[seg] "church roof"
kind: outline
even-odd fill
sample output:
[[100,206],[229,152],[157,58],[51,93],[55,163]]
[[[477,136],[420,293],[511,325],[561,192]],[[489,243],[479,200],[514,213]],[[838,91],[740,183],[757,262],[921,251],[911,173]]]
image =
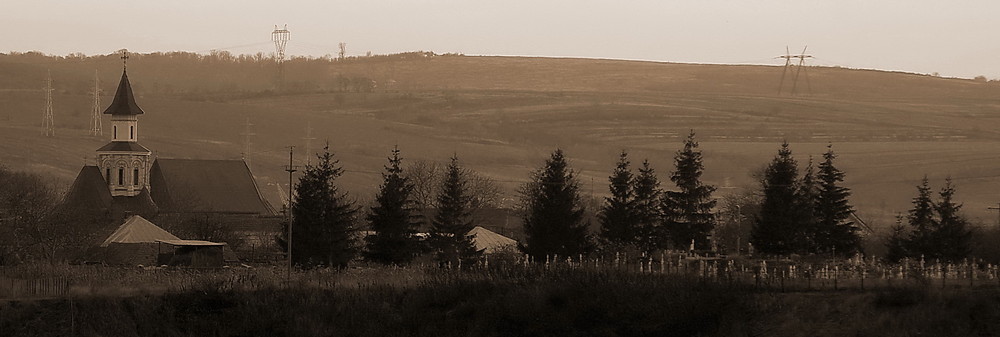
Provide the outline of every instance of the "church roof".
[[109,151],[132,152],[151,152],[149,149],[136,142],[120,141],[113,141],[98,149],[97,151]]
[[133,115],[144,114],[143,110],[139,107],[135,101],[133,93],[127,76],[127,72],[123,70],[122,76],[118,87],[112,102],[107,109],[103,112],[104,114],[121,115]]
[[162,212],[186,212],[235,213],[269,215],[275,214],[274,208],[261,196],[252,174],[243,160],[216,160],[170,159],[159,158],[154,163],[150,172],[151,196]]
[[113,197],[98,166],[84,166],[73,183],[65,196],[61,207],[66,210],[78,211],[85,210],[108,211],[114,218],[124,214],[140,214],[153,217],[157,212],[157,208],[146,189],[141,190],[139,194],[133,197]]
[[179,238],[157,226],[139,215],[132,215],[100,245],[106,247],[112,243],[153,243],[163,240],[179,240]]

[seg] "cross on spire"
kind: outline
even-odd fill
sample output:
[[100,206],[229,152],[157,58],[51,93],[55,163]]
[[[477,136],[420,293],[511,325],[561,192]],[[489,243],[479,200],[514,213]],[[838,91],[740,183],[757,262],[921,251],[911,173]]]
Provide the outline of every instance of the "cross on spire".
[[121,49],[120,51],[122,55],[121,58],[123,61],[123,68],[127,68],[127,62],[128,58],[129,58],[127,49]]

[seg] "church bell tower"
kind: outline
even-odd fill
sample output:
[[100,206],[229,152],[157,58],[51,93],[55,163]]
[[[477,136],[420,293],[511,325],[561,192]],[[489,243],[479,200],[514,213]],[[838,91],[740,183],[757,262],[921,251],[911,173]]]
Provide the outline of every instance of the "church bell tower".
[[123,73],[112,103],[103,113],[111,115],[112,127],[112,138],[111,142],[97,150],[97,162],[113,197],[125,196],[129,197],[137,195],[144,189],[149,189],[149,175],[151,151],[138,143],[138,130],[137,117],[145,112],[136,104],[127,74],[127,51],[123,51]]

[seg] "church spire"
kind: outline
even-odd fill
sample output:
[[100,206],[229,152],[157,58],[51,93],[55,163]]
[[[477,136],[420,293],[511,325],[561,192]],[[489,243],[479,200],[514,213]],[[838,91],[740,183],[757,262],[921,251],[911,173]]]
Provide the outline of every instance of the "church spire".
[[127,76],[127,59],[129,58],[127,50],[122,49],[123,70],[122,77],[112,102],[107,109],[103,112],[104,114],[119,115],[133,115],[144,114],[143,110],[139,107],[135,101],[131,86]]

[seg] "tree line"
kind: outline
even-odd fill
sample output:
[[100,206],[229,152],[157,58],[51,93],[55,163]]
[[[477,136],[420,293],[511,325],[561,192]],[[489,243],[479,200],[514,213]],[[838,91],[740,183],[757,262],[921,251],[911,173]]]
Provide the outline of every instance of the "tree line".
[[[519,208],[525,237],[517,248],[535,260],[630,250],[648,254],[661,249],[715,251],[718,218],[716,187],[704,183],[702,155],[693,130],[673,157],[674,169],[668,176],[674,187],[664,190],[647,158],[633,174],[627,151],[622,151],[608,179],[609,193],[597,211],[598,230],[591,233],[578,178],[562,150],[556,149],[520,188]],[[335,179],[343,172],[327,148],[315,165],[308,166],[296,187],[298,194],[291,210],[293,217],[293,261],[303,266],[345,266],[358,256],[376,263],[402,265],[428,253],[442,266],[468,266],[476,263],[484,252],[477,250],[468,234],[475,225],[470,213],[478,197],[470,189],[470,177],[477,177],[473,171],[462,168],[458,156],[453,156],[434,188],[421,191],[424,199],[433,194],[433,208],[421,207],[415,181],[423,175],[405,173],[399,148],[392,149],[374,203],[365,210],[336,189]],[[811,159],[802,173],[786,141],[759,177],[759,197],[749,237],[750,251],[771,256],[810,255],[847,257],[863,253],[861,230],[849,200],[851,191],[842,185],[846,174],[835,166],[836,155],[831,144],[816,166]],[[930,202],[926,179],[911,213],[912,234],[904,235],[906,229],[898,225],[889,244],[891,260],[917,255],[948,260],[966,258],[970,252],[968,222],[958,214],[960,206],[951,199],[955,191],[949,180],[938,202]],[[369,231],[361,236],[354,224],[363,216]],[[286,225],[278,240],[285,248]],[[421,235],[421,224],[426,224],[427,235]]]
[[[859,224],[849,201],[851,191],[842,185],[846,174],[834,165],[837,157],[831,144],[815,167],[811,158],[801,175],[788,143],[781,144],[777,154],[758,176],[759,187],[746,197],[728,196],[718,208],[714,187],[703,182],[704,163],[693,130],[673,157],[672,189],[663,188],[648,158],[633,173],[627,151],[622,151],[608,178],[609,194],[597,208],[596,230],[592,232],[579,179],[562,150],[556,149],[520,188],[517,208],[523,224],[523,239],[517,248],[536,260],[629,251],[649,254],[659,250],[722,251],[716,246],[733,238],[720,223],[723,208],[742,208],[750,218],[749,252],[771,256],[810,255],[846,257],[864,252]],[[495,182],[462,166],[456,154],[444,168],[421,161],[404,168],[401,150],[393,148],[382,173],[383,181],[371,205],[361,206],[336,184],[344,171],[327,146],[314,163],[306,166],[295,187],[296,195],[289,211],[292,216],[292,258],[301,267],[345,267],[359,256],[374,263],[405,265],[422,255],[430,255],[442,266],[460,267],[474,265],[482,255],[469,235],[478,219],[473,215],[486,205],[494,205],[502,196]],[[89,210],[59,207],[60,196],[42,176],[0,169],[0,265],[37,258],[55,260],[61,251],[84,248],[96,231],[96,224],[107,217]],[[904,258],[953,261],[969,257],[974,247],[969,221],[960,213],[962,205],[955,200],[956,188],[949,178],[935,200],[925,176],[907,216],[900,216],[889,237],[884,239],[888,260],[897,261]],[[284,223],[276,241],[283,250],[288,251],[288,223]]]

